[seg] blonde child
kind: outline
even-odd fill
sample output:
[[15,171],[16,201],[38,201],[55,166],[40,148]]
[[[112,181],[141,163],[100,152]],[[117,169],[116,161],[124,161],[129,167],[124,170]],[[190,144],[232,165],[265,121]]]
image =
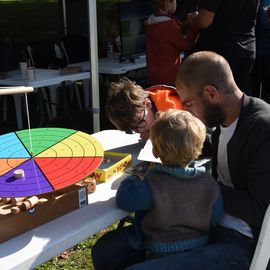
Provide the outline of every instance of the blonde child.
[[165,112],[157,113],[156,119],[150,128],[150,136],[153,146],[153,155],[161,159],[162,164],[151,168],[146,174],[142,180],[136,175],[129,176],[122,182],[117,192],[116,199],[119,208],[135,213],[135,231],[129,229],[129,243],[133,249],[142,249],[146,251],[146,258],[158,257],[185,251],[205,245],[208,241],[208,234],[211,227],[217,225],[223,213],[223,206],[219,186],[214,178],[206,172],[204,167],[189,167],[190,163],[200,155],[206,134],[206,128],[200,120],[186,111],[171,109]]

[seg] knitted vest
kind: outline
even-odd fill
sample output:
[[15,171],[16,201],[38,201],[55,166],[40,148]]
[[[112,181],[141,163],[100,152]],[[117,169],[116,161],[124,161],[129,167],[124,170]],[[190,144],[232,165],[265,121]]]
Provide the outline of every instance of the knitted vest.
[[205,173],[192,177],[180,177],[164,173],[149,172],[145,178],[152,192],[154,203],[154,208],[147,213],[142,220],[142,229],[146,237],[146,241],[163,243],[170,242],[176,242],[199,238],[206,235],[209,231],[209,229],[213,205],[216,201],[220,191],[219,186],[215,179],[210,174]]

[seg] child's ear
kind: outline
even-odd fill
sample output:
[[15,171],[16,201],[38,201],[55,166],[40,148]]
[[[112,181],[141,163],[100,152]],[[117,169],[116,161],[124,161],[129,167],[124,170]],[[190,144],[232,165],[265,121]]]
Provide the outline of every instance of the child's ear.
[[145,105],[147,108],[151,108],[152,106],[151,100],[149,98],[145,98]]

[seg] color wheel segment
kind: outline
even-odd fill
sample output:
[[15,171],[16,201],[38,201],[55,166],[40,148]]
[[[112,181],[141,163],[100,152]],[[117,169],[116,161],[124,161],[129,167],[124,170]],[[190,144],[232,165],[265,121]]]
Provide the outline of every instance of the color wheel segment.
[[[92,136],[83,132],[69,129],[55,128],[38,128],[31,130],[32,144],[30,141],[29,130],[23,130],[10,133],[0,136],[0,197],[14,197],[29,196],[41,194],[64,188],[75,183],[80,181],[92,173],[101,163],[103,159],[104,153],[102,145]],[[18,169],[23,169],[25,173],[25,177],[17,179],[13,176],[14,171]]]

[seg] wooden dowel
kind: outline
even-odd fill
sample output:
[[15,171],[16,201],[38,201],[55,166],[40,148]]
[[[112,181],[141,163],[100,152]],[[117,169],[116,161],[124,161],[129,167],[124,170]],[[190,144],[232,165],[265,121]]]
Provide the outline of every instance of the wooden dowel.
[[32,92],[34,91],[33,87],[27,87],[21,86],[17,87],[13,86],[15,87],[0,87],[0,95],[8,95],[22,93],[28,92]]

